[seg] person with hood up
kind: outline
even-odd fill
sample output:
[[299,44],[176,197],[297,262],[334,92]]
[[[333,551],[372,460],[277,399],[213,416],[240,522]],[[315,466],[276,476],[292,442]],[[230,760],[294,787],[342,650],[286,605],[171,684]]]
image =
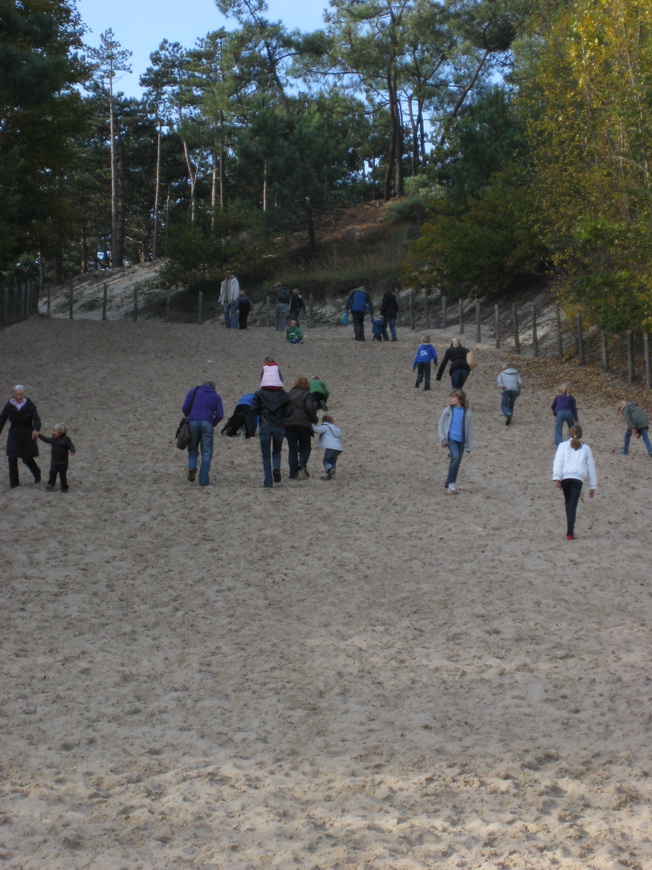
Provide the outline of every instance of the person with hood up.
[[502,390],[501,405],[501,409],[504,416],[506,425],[510,425],[512,418],[516,399],[520,394],[522,386],[522,380],[518,370],[514,367],[504,363],[503,369],[497,377],[497,381],[498,387]]

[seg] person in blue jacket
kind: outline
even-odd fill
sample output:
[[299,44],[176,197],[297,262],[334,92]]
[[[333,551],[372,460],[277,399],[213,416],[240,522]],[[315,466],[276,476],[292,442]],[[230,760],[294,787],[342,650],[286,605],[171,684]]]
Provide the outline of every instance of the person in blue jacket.
[[182,413],[189,420],[190,442],[188,446],[188,480],[194,481],[197,473],[198,455],[201,446],[201,462],[199,468],[199,484],[204,487],[209,485],[209,472],[213,453],[214,427],[223,419],[223,405],[221,397],[217,394],[214,381],[206,381],[188,392],[182,406]]
[[351,291],[345,305],[347,314],[351,313],[353,322],[355,341],[364,341],[364,320],[367,313],[373,317],[373,303],[368,293],[363,286]]
[[417,373],[417,378],[415,384],[415,388],[419,388],[422,381],[424,381],[424,391],[431,389],[430,384],[431,362],[436,365],[438,360],[435,348],[430,342],[430,335],[424,335],[422,343],[418,347],[413,364],[412,371]]
[[221,430],[220,434],[230,437],[234,437],[239,434],[246,439],[255,437],[258,423],[258,418],[253,411],[252,405],[255,393],[246,393],[238,399],[233,413],[229,418],[224,426]]

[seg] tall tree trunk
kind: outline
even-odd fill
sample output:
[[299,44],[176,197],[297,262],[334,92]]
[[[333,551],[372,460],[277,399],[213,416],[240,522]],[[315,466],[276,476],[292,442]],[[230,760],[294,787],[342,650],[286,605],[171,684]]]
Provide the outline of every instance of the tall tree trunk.
[[196,201],[195,203],[196,193],[197,169],[193,165],[188,144],[184,138],[183,143],[183,147],[184,155],[191,187],[190,194],[191,194],[190,205],[190,216],[191,222],[194,222],[196,213]]
[[111,224],[112,230],[111,253],[111,266],[122,266],[119,251],[119,229],[118,206],[118,182],[116,169],[115,126],[115,115],[113,93],[113,76],[109,74],[109,116],[110,138],[110,163],[111,185]]
[[87,233],[87,225],[85,220],[83,218],[80,228],[80,270],[83,275],[88,271],[88,256]]
[[157,153],[156,158],[155,181],[154,215],[152,248],[152,260],[158,259],[159,222],[161,177],[162,139],[160,120],[157,119]]

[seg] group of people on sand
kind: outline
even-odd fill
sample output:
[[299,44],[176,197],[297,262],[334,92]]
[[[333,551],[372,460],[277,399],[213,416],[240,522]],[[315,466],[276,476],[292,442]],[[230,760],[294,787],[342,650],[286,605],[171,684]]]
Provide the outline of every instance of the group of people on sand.
[[[243,438],[253,438],[258,430],[263,470],[263,487],[270,488],[282,481],[281,458],[283,443],[287,441],[289,480],[304,480],[310,477],[308,463],[312,450],[312,437],[319,435],[317,447],[324,450],[323,461],[323,479],[330,480],[335,477],[337,461],[342,451],[342,433],[330,414],[323,414],[320,422],[317,413],[320,409],[326,411],[329,392],[322,379],[299,377],[289,391],[285,390],[282,372],[273,357],[266,357],[260,375],[260,386],[255,392],[245,394],[238,399],[233,413],[223,428],[221,434],[234,437],[241,433]],[[208,486],[210,482],[210,469],[213,453],[215,428],[224,416],[222,399],[217,393],[213,382],[207,381],[188,392],[182,405],[182,413],[189,423],[190,441],[188,448],[188,480],[194,481],[198,474],[200,486]]]

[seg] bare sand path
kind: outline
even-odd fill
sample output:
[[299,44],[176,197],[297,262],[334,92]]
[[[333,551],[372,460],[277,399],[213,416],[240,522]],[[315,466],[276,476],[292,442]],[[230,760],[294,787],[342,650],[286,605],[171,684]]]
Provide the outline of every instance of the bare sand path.
[[[550,390],[530,378],[509,428],[503,423],[495,381],[502,356],[485,346],[467,387],[475,413],[476,449],[462,461],[459,498],[444,493],[447,456],[436,439],[436,421],[447,400],[448,383],[417,393],[410,367],[421,334],[402,330],[398,344],[355,343],[345,328],[308,330],[304,346],[288,347],[273,330],[226,331],[222,327],[35,319],[0,333],[0,363],[5,396],[15,381],[26,384],[46,427],[65,420],[77,447],[67,496],[27,484],[10,493],[4,471],[0,477],[0,538],[2,549],[2,805],[0,866],[25,870],[172,870],[176,868],[394,870],[477,868],[608,870],[652,867],[650,583],[652,464],[637,441],[628,460],[617,456],[623,429],[609,405],[577,396],[586,438],[594,450],[601,483],[597,499],[580,505],[576,545],[565,542],[562,498],[549,480],[554,449]],[[264,490],[258,443],[217,437],[212,487],[190,485],[172,438],[186,389],[207,377],[215,379],[229,415],[239,394],[256,388],[262,356],[275,353],[290,386],[298,375],[321,376],[332,390],[331,412],[347,435],[336,481],[320,481],[320,451],[313,454],[310,480]],[[431,330],[438,352],[452,334]]]

